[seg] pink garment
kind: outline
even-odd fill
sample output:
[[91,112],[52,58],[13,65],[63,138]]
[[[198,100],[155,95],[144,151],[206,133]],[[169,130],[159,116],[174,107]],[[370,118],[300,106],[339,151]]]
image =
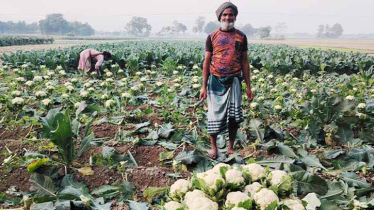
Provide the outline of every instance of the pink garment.
[[104,56],[101,54],[99,53],[102,53],[93,49],[86,49],[80,53],[80,56],[78,69],[83,70],[86,74],[91,68],[91,61],[90,57],[92,57],[96,61],[95,69],[99,69],[104,60]]

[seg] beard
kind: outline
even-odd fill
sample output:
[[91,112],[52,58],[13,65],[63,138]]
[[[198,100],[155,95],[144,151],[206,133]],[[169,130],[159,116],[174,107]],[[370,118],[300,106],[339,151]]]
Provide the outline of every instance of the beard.
[[235,22],[236,21],[230,22],[226,22],[222,21],[221,20],[220,25],[223,30],[229,30],[233,28],[234,28]]

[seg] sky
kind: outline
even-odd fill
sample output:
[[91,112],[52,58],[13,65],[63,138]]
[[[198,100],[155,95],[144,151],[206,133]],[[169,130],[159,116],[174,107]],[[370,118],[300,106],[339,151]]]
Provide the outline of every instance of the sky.
[[[204,16],[207,21],[216,21],[215,10],[225,1],[217,0],[187,0],[183,1],[175,0],[107,0],[101,1],[89,0],[0,0],[0,21],[26,21],[27,23],[36,22],[45,18],[47,14],[56,13],[63,13],[66,20],[71,21],[88,22],[95,30],[102,31],[123,31],[126,24],[130,21],[133,16],[138,16],[147,18],[148,22],[152,27],[152,33],[156,33],[164,26],[172,25],[172,22],[175,20],[186,25],[190,34],[198,16]],[[374,33],[374,0],[231,0],[238,8],[239,12],[236,23],[237,26],[249,23],[254,27],[270,26],[274,27],[279,23],[285,23],[287,27],[286,33],[306,33],[315,34],[319,25],[333,24],[338,23],[342,25],[344,30],[343,34],[360,34]]]

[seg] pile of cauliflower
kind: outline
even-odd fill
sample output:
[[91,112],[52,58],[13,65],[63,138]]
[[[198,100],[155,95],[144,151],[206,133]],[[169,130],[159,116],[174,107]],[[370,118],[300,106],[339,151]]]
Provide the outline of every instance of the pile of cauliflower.
[[293,195],[293,184],[291,176],[284,171],[278,170],[271,171],[267,168],[255,163],[251,163],[246,165],[239,165],[231,166],[227,164],[219,163],[214,168],[202,173],[195,173],[191,180],[187,180],[181,179],[175,182],[170,188],[168,195],[168,202],[163,204],[161,210],[216,210],[220,209],[229,210],[248,210],[254,208],[260,210],[289,209],[290,210],[305,210],[306,202],[299,199]]

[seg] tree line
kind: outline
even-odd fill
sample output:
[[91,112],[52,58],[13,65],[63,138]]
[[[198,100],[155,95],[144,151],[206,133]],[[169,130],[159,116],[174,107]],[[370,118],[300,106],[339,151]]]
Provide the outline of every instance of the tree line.
[[85,36],[89,36],[95,34],[95,30],[87,23],[82,23],[77,21],[71,22],[64,19],[63,15],[58,13],[53,13],[55,14],[50,14],[46,16],[46,18],[34,23],[28,24],[24,21],[14,22],[10,21],[4,22],[0,21],[0,34],[35,34],[58,35],[70,35]]

